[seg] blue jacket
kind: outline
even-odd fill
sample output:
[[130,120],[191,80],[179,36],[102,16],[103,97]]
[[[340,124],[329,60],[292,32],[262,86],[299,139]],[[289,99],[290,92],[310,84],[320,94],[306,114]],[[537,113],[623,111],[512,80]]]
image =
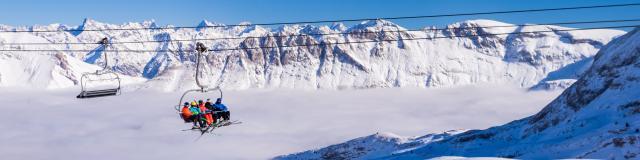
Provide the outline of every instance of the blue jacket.
[[219,103],[221,104],[214,104],[214,107],[219,110],[223,111],[227,111],[227,107],[223,104]]

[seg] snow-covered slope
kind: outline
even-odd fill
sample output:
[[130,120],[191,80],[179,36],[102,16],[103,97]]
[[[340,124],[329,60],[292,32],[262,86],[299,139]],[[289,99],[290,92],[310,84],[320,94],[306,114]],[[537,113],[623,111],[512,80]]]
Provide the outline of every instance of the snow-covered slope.
[[[306,34],[327,34],[343,32],[354,33],[338,35],[275,37],[201,41],[209,47],[215,49],[243,47],[243,48],[319,44],[324,41],[326,45],[298,47],[279,47],[268,49],[250,49],[210,53],[206,56],[205,79],[211,84],[233,89],[256,88],[304,88],[308,89],[327,88],[331,89],[389,87],[426,87],[453,86],[482,83],[511,84],[522,87],[531,87],[546,78],[547,74],[588,58],[611,39],[625,32],[614,30],[562,31],[527,34],[453,38],[442,38],[412,41],[406,39],[415,38],[453,36],[494,33],[505,33],[523,31],[546,31],[566,29],[558,26],[539,26],[455,29],[451,30],[426,30],[418,32],[397,32],[371,33],[371,31],[385,31],[404,30],[404,28],[386,20],[368,21],[349,27],[339,23],[328,26],[296,25],[279,27],[274,29],[257,26],[243,26],[208,28],[157,30],[125,30],[43,33],[0,33],[0,49],[101,50],[99,45],[16,45],[7,43],[56,42],[96,42],[107,36],[112,42],[197,39],[248,36],[276,36]],[[112,49],[121,51],[112,53],[112,68],[120,74],[149,80],[144,86],[169,90],[177,90],[192,86],[195,56],[188,52],[194,48],[195,41],[179,41],[181,42],[113,44]],[[0,64],[8,64],[0,69],[0,86],[35,86],[39,88],[64,88],[77,84],[78,74],[89,67],[65,67],[66,63],[58,62],[55,57],[63,57],[71,64],[79,65],[83,62],[100,65],[104,62],[99,53],[72,53],[59,51],[47,53],[0,52]],[[102,23],[87,18],[82,25],[76,27],[54,24],[45,26],[21,27],[1,26],[0,30],[105,29],[158,27],[153,21],[117,25]],[[510,24],[488,20],[472,20],[453,24],[447,27],[501,26]],[[401,41],[351,44],[330,44],[337,42],[399,40]],[[155,50],[155,53],[130,53],[123,50]],[[201,25],[222,25],[202,20]],[[562,73],[562,79],[570,78],[571,73]],[[176,52],[163,52],[170,49]],[[14,57],[23,57],[21,61]]]
[[304,159],[371,159],[383,157],[392,155],[395,152],[406,150],[410,150],[432,142],[435,142],[462,132],[464,130],[453,130],[442,133],[436,134],[430,134],[419,137],[404,137],[396,135],[392,133],[378,133],[371,135],[350,140],[346,142],[330,146],[317,150],[308,151],[274,158],[275,159],[289,160]]
[[398,153],[381,159],[422,159],[443,156],[488,157],[499,157],[531,159],[586,158],[609,159],[640,159],[640,93],[640,29],[636,29],[604,46],[594,58],[593,64],[579,80],[538,113],[532,116],[511,122],[507,124],[483,130],[472,130],[411,150],[405,150],[400,153],[393,151],[378,154]]
[[[22,87],[45,88],[49,89],[64,88],[78,84],[82,73],[89,72],[93,72],[101,68],[97,66],[86,63],[76,58],[62,52],[41,53],[37,52],[24,52],[20,53],[0,53],[0,87],[4,86],[15,87]],[[13,43],[17,41],[26,41],[40,43],[49,41],[32,35],[22,34],[10,35],[0,34],[0,39],[4,39],[6,43]],[[140,79],[126,76],[124,78],[128,84],[135,80],[141,81]],[[44,47],[33,47],[39,49],[49,49]]]

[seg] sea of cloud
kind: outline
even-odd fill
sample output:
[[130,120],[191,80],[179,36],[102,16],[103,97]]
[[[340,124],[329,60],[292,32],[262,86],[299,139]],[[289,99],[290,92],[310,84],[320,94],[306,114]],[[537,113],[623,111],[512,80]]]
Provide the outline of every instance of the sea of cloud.
[[[199,133],[181,130],[191,127],[179,119],[173,107],[178,104],[181,93],[168,93],[149,91],[126,92],[119,96],[90,99],[75,99],[76,91],[70,90],[44,91],[34,90],[23,91],[9,88],[0,88],[0,159],[90,159],[94,160],[133,159],[266,159],[276,156],[320,147],[379,132],[390,132],[406,136],[417,136],[454,129],[481,129],[505,123],[534,114],[560,93],[559,91],[541,91],[529,92],[521,88],[493,86],[468,86],[452,88],[417,89],[400,88],[353,90],[263,90],[224,91],[224,100],[231,110],[232,118],[244,122],[239,125],[225,127],[199,138]],[[188,100],[199,96],[217,98],[217,93],[205,95],[188,95]]]

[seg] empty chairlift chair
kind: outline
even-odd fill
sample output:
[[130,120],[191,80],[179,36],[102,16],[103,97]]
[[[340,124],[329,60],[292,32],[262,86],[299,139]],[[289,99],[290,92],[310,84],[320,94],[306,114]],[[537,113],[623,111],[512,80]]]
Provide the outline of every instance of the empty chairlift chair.
[[114,72],[108,68],[108,59],[107,52],[108,44],[108,39],[104,37],[99,43],[103,45],[104,65],[103,69],[95,72],[84,73],[81,78],[80,84],[81,86],[81,93],[76,98],[90,98],[107,96],[111,96],[120,94],[121,86],[121,80],[119,76]]
[[121,87],[120,79],[116,73],[110,72],[104,72],[98,71],[95,73],[86,73],[82,75],[81,82],[81,93],[76,98],[90,98],[108,96],[119,95]]

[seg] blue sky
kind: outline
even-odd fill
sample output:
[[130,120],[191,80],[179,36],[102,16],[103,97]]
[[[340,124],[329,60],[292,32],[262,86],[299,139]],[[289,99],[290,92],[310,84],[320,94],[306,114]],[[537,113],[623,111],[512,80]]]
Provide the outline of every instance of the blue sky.
[[[369,0],[319,0],[315,1],[293,0],[158,0],[115,0],[90,2],[85,0],[57,0],[53,1],[37,0],[22,0],[18,1],[4,2],[0,6],[0,24],[18,26],[41,24],[60,23],[70,25],[79,25],[84,18],[91,18],[103,22],[120,24],[127,22],[136,22],[153,19],[160,25],[194,26],[204,19],[219,23],[234,24],[245,21],[260,23],[300,21],[384,17],[425,15],[495,11],[582,6],[610,4],[638,3],[640,0],[615,0],[610,1],[592,0],[538,0],[534,1],[496,0],[473,1],[469,0]],[[640,18],[640,6],[605,9],[596,9],[573,11],[558,11],[554,12],[472,16],[405,20],[399,20],[393,21],[408,28],[420,28],[426,26],[442,26],[446,24],[469,19],[492,19],[512,23],[538,23],[572,21],[582,21],[612,19],[629,19]],[[572,27],[586,27],[582,25]]]

